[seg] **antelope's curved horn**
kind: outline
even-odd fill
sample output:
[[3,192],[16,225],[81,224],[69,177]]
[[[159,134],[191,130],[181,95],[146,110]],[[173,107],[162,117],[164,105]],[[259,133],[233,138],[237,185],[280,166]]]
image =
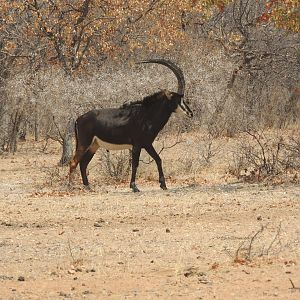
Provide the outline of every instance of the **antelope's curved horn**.
[[176,77],[178,81],[178,89],[177,93],[183,96],[184,95],[185,85],[185,81],[183,73],[181,69],[172,62],[168,60],[160,59],[151,59],[147,60],[138,62],[138,64],[141,63],[155,63],[167,66],[170,70],[172,70]]

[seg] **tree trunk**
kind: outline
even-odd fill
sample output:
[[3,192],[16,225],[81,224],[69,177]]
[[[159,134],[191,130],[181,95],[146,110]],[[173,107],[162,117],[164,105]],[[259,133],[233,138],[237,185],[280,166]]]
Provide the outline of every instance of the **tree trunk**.
[[74,129],[75,121],[72,117],[71,120],[70,118],[66,127],[65,134],[63,138],[63,150],[61,158],[58,165],[63,166],[69,165],[68,164],[72,158],[73,152],[73,147],[72,138],[74,134]]
[[38,106],[36,102],[35,106],[35,110],[34,125],[34,133],[36,143],[38,140],[39,142],[39,122],[38,117],[39,119]]
[[22,118],[22,112],[18,111],[12,117],[11,124],[11,128],[12,128],[9,136],[8,149],[9,152],[14,154],[17,150],[17,140],[20,126]]
[[19,134],[19,140],[25,142],[26,140],[28,128],[28,122],[26,118],[25,119],[25,115],[22,122],[22,123],[20,127]]

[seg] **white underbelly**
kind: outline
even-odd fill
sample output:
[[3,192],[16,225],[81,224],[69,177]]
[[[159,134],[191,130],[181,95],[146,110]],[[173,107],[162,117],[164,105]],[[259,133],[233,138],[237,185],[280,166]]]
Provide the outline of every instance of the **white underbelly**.
[[109,150],[117,150],[132,149],[132,145],[128,144],[112,144],[104,141],[95,136],[89,148],[91,151],[95,152],[99,147]]

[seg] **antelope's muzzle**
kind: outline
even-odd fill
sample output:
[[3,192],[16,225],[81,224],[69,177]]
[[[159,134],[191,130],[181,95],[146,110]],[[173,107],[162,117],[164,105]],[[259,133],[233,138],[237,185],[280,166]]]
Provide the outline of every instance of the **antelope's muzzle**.
[[179,105],[180,108],[182,112],[186,114],[187,116],[191,118],[193,117],[193,113],[191,109],[189,107],[186,102],[182,100]]

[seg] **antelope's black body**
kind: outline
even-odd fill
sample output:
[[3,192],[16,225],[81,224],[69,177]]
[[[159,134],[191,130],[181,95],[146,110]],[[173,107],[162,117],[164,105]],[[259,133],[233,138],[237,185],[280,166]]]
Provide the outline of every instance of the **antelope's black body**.
[[169,119],[172,113],[181,108],[188,116],[192,117],[192,112],[183,100],[184,90],[184,79],[181,70],[172,63],[164,60],[150,60],[142,63],[159,63],[168,66],[175,74],[178,80],[178,92],[161,91],[146,97],[141,101],[125,104],[118,108],[92,110],[79,117],[75,122],[76,152],[70,166],[70,178],[78,163],[79,163],[83,182],[85,186],[89,185],[86,173],[87,166],[99,147],[111,150],[132,149],[132,173],[130,185],[134,192],[139,191],[135,183],[135,179],[141,150],[143,147],[155,161],[158,167],[160,187],[166,189],[165,181],[160,157],[152,146],[153,141]]

